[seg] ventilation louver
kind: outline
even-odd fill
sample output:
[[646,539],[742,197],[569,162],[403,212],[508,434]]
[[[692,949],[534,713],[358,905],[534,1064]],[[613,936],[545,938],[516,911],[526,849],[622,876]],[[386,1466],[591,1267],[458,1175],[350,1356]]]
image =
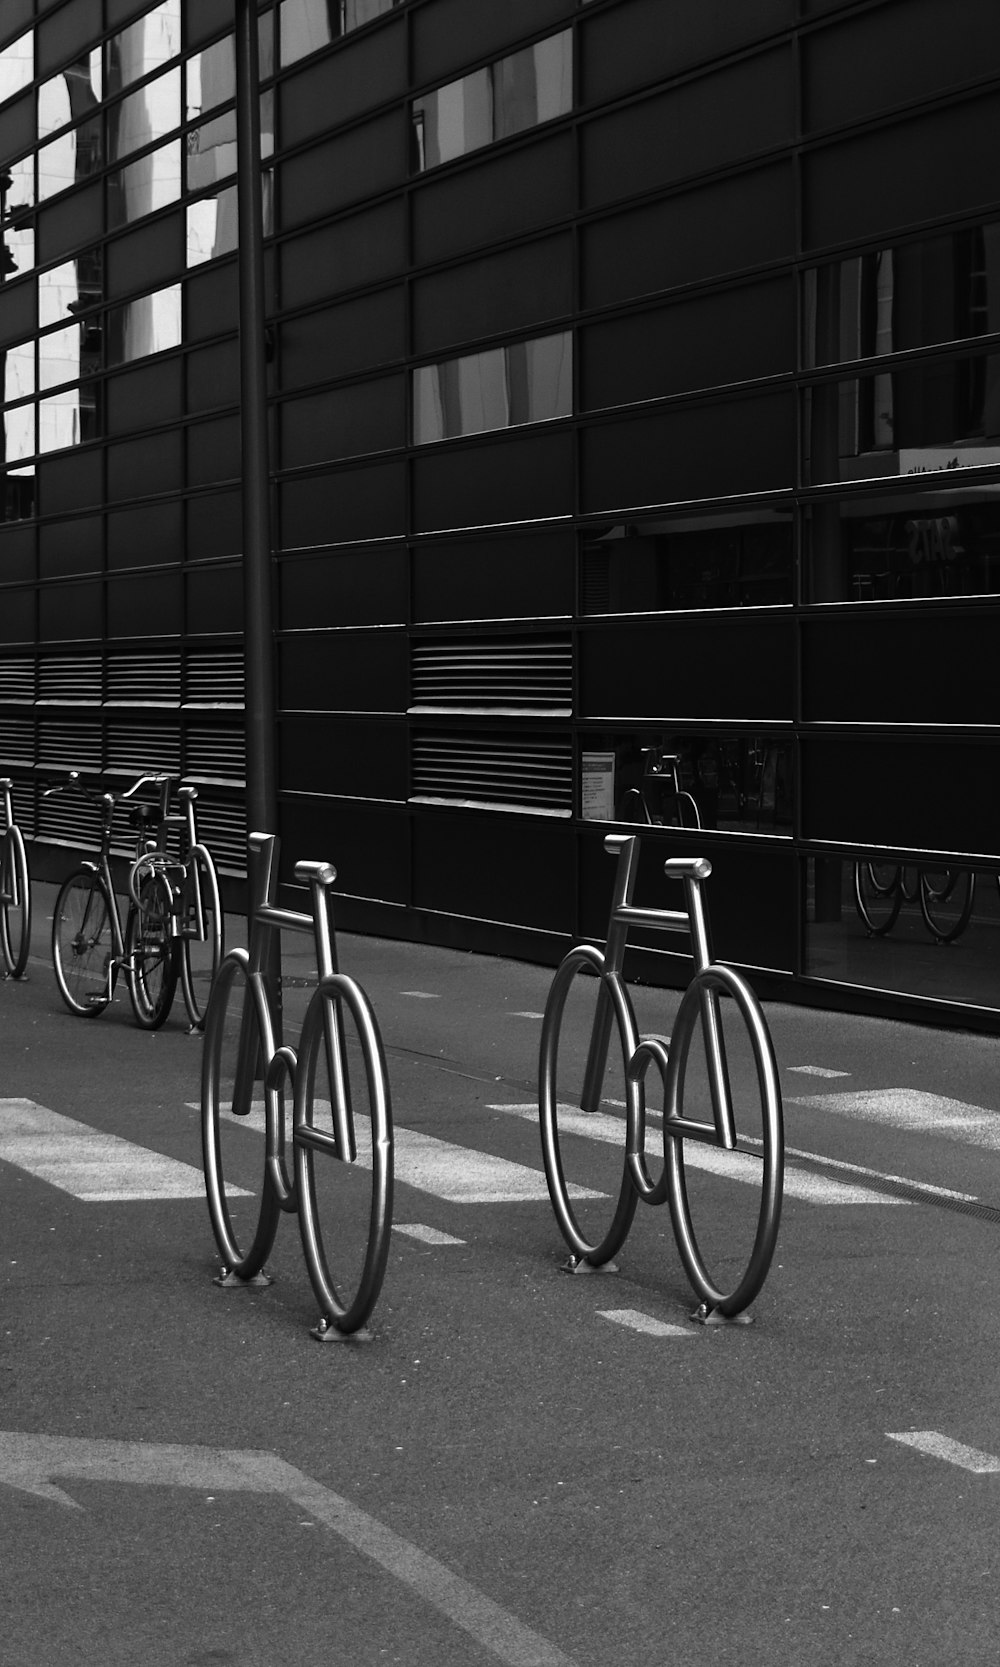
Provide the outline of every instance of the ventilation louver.
[[564,737],[511,732],[459,733],[424,731],[415,733],[412,743],[412,775],[413,797],[425,801],[520,808],[546,814],[570,815],[572,807],[572,757],[570,740]]
[[570,715],[572,707],[572,651],[570,638],[533,636],[459,639],[440,638],[414,645],[411,681],[413,712],[442,711]]

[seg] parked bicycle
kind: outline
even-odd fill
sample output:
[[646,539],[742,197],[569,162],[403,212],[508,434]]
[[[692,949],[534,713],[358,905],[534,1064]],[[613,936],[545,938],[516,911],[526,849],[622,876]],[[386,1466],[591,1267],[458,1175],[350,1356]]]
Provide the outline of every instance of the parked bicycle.
[[[772,1260],[780,1221],[784,1162],[782,1103],[773,1048],[761,1007],[743,976],[712,959],[707,908],[702,889],[712,869],[706,858],[673,858],[663,864],[667,878],[684,883],[685,910],[637,908],[632,901],[640,854],[640,836],[610,835],[603,842],[617,865],[605,953],[586,943],[571,949],[557,970],[546,1005],[541,1035],[539,1093],[543,1158],[550,1197],[574,1268],[607,1266],[626,1240],[639,1199],[651,1205],[668,1202],[679,1255],[700,1302],[694,1318],[715,1322],[740,1316],[761,1290]],[[641,1036],[621,970],[630,927],[689,932],[695,973],[683,996],[670,1037]],[[567,1155],[575,1136],[595,1133],[586,1116],[600,1113],[602,1104],[611,1107],[597,1133],[625,1147],[618,1196],[595,1233],[585,1231],[573,1205],[576,1189],[567,1182]],[[718,1260],[725,1274],[709,1272],[692,1219],[690,1172],[699,1166],[754,1188],[746,1249],[732,1242],[733,1211],[727,1208]],[[595,976],[598,981],[589,1041],[576,1053],[563,1015],[571,989],[580,974]],[[654,1182],[646,1161],[647,1076],[654,1067],[662,1080],[664,1170]],[[618,1035],[623,1098],[610,1098],[609,1055],[613,1029]],[[697,1096],[711,1116],[689,1116],[684,1102]],[[699,1034],[704,1056],[696,1065],[693,1043]],[[738,1082],[730,1066],[742,1048]],[[624,1103],[625,1122],[614,1112]]]
[[[88,787],[74,771],[66,783],[45,789],[45,797],[64,792],[76,793],[98,808],[100,817],[100,843],[97,862],[85,861],[64,882],[58,894],[53,915],[52,954],[57,985],[64,1002],[73,1014],[92,1018],[104,1011],[114,997],[119,975],[124,975],[135,1019],[142,1028],[156,1029],[166,1020],[174,995],[178,973],[173,926],[173,892],[165,875],[156,872],[146,875],[139,887],[137,899],[130,898],[123,928],[110,863],[114,813],[118,805],[128,805],[136,838],[133,868],[145,857],[149,827],[157,827],[168,809],[171,777],[144,773],[124,794]],[[156,786],[160,796],[157,805],[135,799],[146,786]]]
[[[210,992],[224,952],[224,919],[217,871],[209,849],[199,841],[196,816],[197,788],[176,785],[174,778],[156,778],[162,782],[158,821],[146,830],[146,848],[130,870],[128,887],[131,900],[140,910],[151,904],[157,908],[160,891],[146,884],[155,874],[163,877],[171,889],[171,931],[178,944],[177,968],[185,1005],[193,1028],[203,1028]],[[177,829],[178,855],[170,855],[166,845],[172,829]],[[170,808],[172,788],[178,809]]]
[[[283,1211],[298,1214],[304,1256],[321,1313],[313,1335],[324,1341],[358,1332],[371,1314],[382,1286],[389,1246],[393,1188],[393,1133],[388,1072],[375,1014],[361,985],[338,971],[330,891],[337,873],[331,864],[298,862],[294,876],[310,888],[309,914],[276,907],[278,844],[276,835],[252,834],[249,841],[253,882],[249,950],[235,949],[223,959],[209,1004],[205,1033],[201,1103],[204,1172],[212,1229],[224,1263],[219,1282],[230,1286],[269,1280],[263,1270]],[[297,1051],[281,1043],[279,1010],[265,973],[276,934],[286,930],[313,934],[319,979],[305,1015]]]
[[665,754],[660,746],[642,748],[643,772],[640,784],[629,788],[622,794],[616,813],[616,820],[647,825],[664,825],[700,829],[701,821],[697,804],[692,794],[681,787],[679,774],[680,758],[678,754]]
[[975,897],[975,876],[973,870],[953,867],[916,868],[888,861],[865,859],[854,864],[854,891],[856,908],[870,936],[884,936],[893,928],[904,904],[918,902],[925,925],[939,943],[954,943],[969,924]]
[[2,806],[3,822],[0,832],[0,958],[4,977],[20,978],[24,975],[29,954],[31,930],[31,886],[24,838],[14,818],[12,800],[13,783],[10,778],[0,778],[0,802]]

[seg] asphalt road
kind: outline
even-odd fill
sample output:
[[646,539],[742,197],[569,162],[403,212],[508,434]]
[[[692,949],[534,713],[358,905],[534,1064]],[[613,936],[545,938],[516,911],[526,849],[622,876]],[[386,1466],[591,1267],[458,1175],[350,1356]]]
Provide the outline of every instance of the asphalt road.
[[[543,1184],[534,1101],[539,1022],[550,974],[522,964],[376,940],[344,938],[341,962],[370,992],[387,1045],[401,1153],[391,1257],[369,1344],[320,1346],[309,1334],[317,1315],[293,1219],[282,1219],[266,1289],[223,1290],[200,1181],[199,1040],[175,1017],[153,1036],[135,1029],[126,996],[93,1022],[63,1010],[45,953],[53,889],[38,886],[30,981],[0,985],[0,1265],[3,1271],[0,1442],[3,1667],[83,1662],[168,1667],[405,1663],[407,1667],[612,1667],[765,1667],[865,1663],[960,1667],[995,1660],[1000,1411],[995,1385],[1000,1167],[1000,1045],[994,1040],[777,1006],[768,1008],[785,1102],[790,1178],[776,1260],[749,1327],[700,1328],[664,1210],[640,1210],[615,1277],[571,1277]],[[60,1172],[61,1153],[88,1130],[120,1139],[112,1154],[171,1159],[175,1196],[98,1198],[106,1157]],[[466,1182],[444,1194],[406,1180],[403,1132],[445,1142]],[[742,1188],[708,1176],[696,1196],[713,1247],[743,1219]],[[614,1147],[583,1138],[572,1144],[573,1179],[602,1194],[617,1174]],[[479,1202],[477,1155],[505,1159],[531,1196]],[[678,998],[638,991],[642,1027],[668,1035]],[[290,1039],[308,997],[305,962],[288,958],[285,994]]]

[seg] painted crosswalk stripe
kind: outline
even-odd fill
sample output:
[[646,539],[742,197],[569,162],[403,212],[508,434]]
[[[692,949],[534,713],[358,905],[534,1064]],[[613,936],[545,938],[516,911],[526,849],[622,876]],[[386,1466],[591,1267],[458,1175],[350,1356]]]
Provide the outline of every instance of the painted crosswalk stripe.
[[[785,1165],[784,1196],[824,1206],[864,1204],[906,1205],[907,1201],[859,1183],[838,1181]],[[685,1164],[733,1181],[760,1186],[760,1161],[744,1153],[729,1153],[689,1141],[685,1147]],[[576,1108],[559,1105],[558,1112],[560,1133],[624,1147],[625,1129],[623,1120],[600,1113],[584,1113]],[[489,1105],[488,1109],[503,1111],[537,1123],[539,1107],[533,1103]]]
[[466,1241],[422,1223],[393,1223],[393,1231],[432,1246],[462,1246]]
[[962,1444],[936,1431],[907,1431],[903,1432],[887,1432],[887,1439],[915,1448],[929,1456],[937,1458],[975,1474],[1000,1474],[1000,1458]]
[[417,999],[441,999],[438,993],[415,990],[405,990],[398,993],[404,996]]
[[786,1104],[884,1124],[909,1131],[924,1132],[994,1150],[1000,1150],[1000,1113],[925,1091],[898,1087],[878,1090],[864,1090],[786,1098]]
[[629,1309],[599,1311],[598,1316],[614,1323],[643,1334],[660,1337],[690,1337],[694,1335],[691,1330],[659,1320],[641,1311]]
[[25,1099],[0,1099],[0,1158],[85,1202],[115,1202],[205,1198],[205,1185],[201,1169],[98,1130]]

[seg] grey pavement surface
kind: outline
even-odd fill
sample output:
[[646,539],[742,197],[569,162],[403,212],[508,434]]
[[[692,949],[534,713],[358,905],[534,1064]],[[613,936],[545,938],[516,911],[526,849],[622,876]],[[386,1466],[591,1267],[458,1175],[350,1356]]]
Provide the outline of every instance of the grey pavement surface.
[[[97,1020],[74,1019],[60,1004],[46,950],[54,887],[37,886],[30,980],[0,985],[0,1180],[3,1347],[0,1363],[0,1544],[4,1567],[3,1667],[67,1662],[252,1667],[259,1663],[566,1666],[787,1667],[801,1663],[977,1664],[995,1660],[999,1455],[997,1249],[1000,1226],[1000,1041],[769,1004],[792,1158],[776,1261],[748,1328],[698,1328],[665,1211],[640,1210],[615,1277],[570,1278],[548,1200],[467,1202],[398,1179],[390,1264],[368,1344],[321,1346],[309,1336],[316,1314],[293,1218],[281,1220],[267,1289],[224,1291],[212,1282],[218,1263],[198,1174],[200,1041],[176,1014],[154,1035],[136,1029],[124,994]],[[386,1041],[397,1127],[540,1172],[535,1090],[539,1020],[551,975],[544,967],[347,935],[340,964],[368,989]],[[46,1147],[7,1142],[22,1100],[191,1168],[191,1197],[87,1200],[37,1173]],[[697,1195],[709,1244],[745,1224],[740,1188],[708,1179]],[[606,1193],[617,1174],[613,1147],[572,1142],[573,1178]],[[293,939],[283,967],[289,1040],[309,999],[306,944]],[[668,1035],[678,996],[637,990],[640,1025]],[[639,1330],[604,1316],[624,1310],[663,1330]],[[443,1244],[412,1237],[413,1226],[449,1236]]]

